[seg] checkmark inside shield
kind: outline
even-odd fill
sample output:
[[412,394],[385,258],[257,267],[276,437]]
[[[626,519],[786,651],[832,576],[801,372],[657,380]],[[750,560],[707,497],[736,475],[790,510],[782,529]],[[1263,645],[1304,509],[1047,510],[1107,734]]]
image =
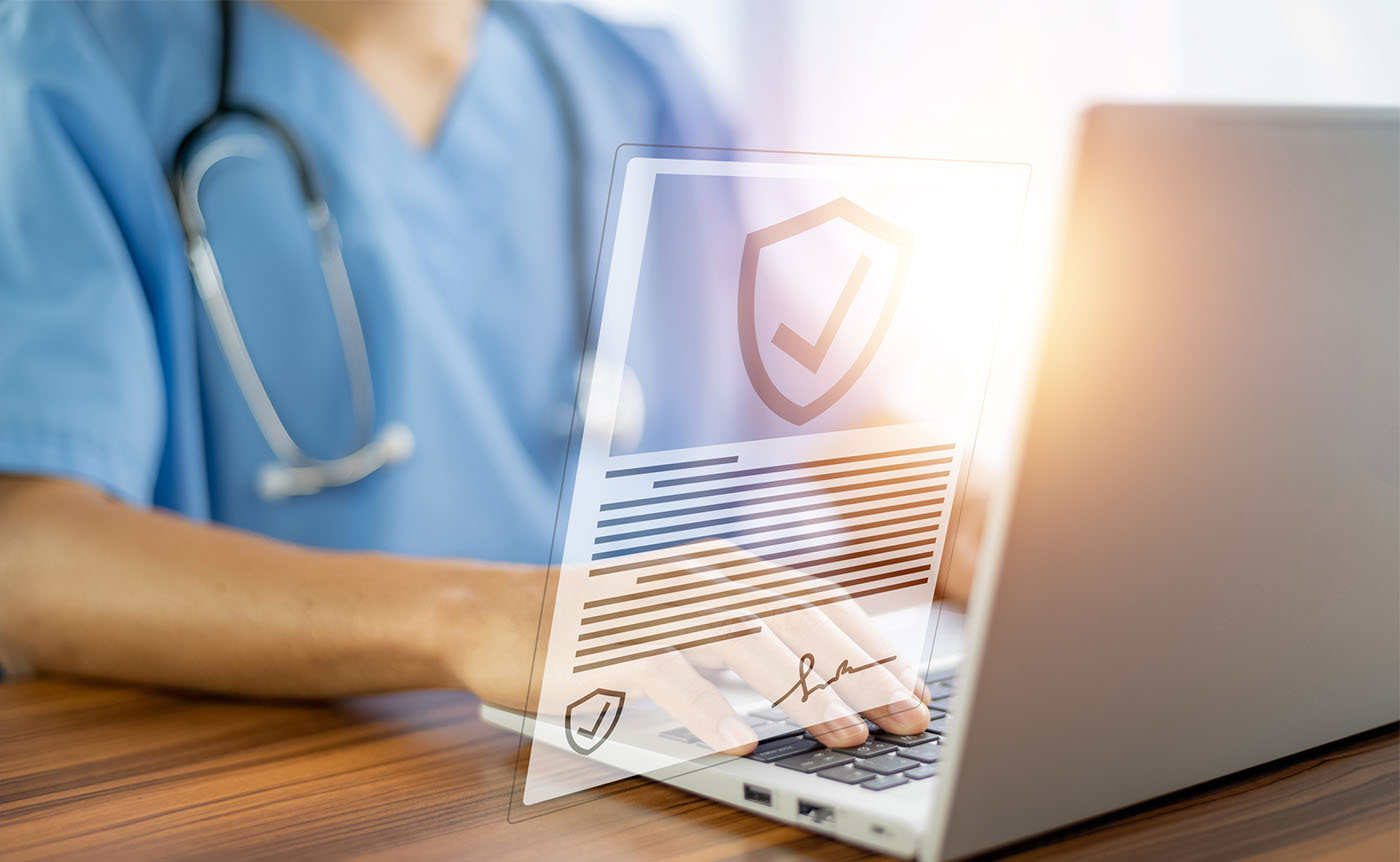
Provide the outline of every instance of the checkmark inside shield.
[[815,343],[809,342],[785,324],[780,324],[772,338],[772,343],[810,371],[816,373],[827,355],[872,265],[871,259],[866,254],[861,254],[824,326]]
[[590,739],[594,738],[611,708],[612,704],[609,702],[604,704],[603,708],[597,717],[592,727],[586,729],[581,727],[576,729],[574,733],[586,739]]
[[[746,374],[760,400],[779,417],[794,425],[802,425],[824,412],[849,391],[870,364],[892,322],[909,265],[914,235],[870,212],[843,196],[822,205],[746,234],[739,270],[737,313],[739,346]],[[842,221],[897,252],[888,284],[868,332],[861,341],[841,334],[870,316],[861,314],[855,302],[874,264],[870,254],[861,254],[814,341],[810,341],[780,319],[768,340],[781,352],[807,370],[813,377],[788,378],[806,398],[798,401],[778,386],[760,348],[766,337],[758,332],[757,295],[761,256],[771,261],[773,252],[763,256],[764,249],[773,248],[835,221]],[[832,378],[824,391],[810,395],[818,379],[817,372],[825,367],[823,378]],[[848,366],[832,374],[832,353],[845,357]],[[782,273],[785,260],[780,252],[777,263],[769,263]],[[849,350],[835,349],[838,341],[853,348]],[[798,261],[814,260],[809,253]],[[812,241],[831,245],[820,237]],[[874,259],[881,259],[881,253],[873,252]]]

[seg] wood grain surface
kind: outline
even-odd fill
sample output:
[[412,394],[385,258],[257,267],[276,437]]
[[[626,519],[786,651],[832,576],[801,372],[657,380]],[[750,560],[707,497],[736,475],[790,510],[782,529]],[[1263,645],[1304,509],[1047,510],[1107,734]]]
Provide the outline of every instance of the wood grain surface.
[[[51,680],[27,680],[0,685],[0,857],[126,859],[504,859],[807,859],[840,860],[871,858],[853,848],[658,785],[636,780],[626,792],[606,794],[562,811],[514,823],[506,821],[517,739],[478,720],[474,698],[454,692],[419,692],[357,699],[329,705],[252,703]],[[1400,859],[1400,751],[1394,726],[1265,766],[1012,849],[1016,859]]]

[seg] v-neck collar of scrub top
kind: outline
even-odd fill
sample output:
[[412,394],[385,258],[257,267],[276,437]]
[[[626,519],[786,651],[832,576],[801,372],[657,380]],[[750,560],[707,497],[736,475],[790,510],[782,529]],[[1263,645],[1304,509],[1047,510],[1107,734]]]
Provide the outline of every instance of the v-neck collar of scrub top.
[[[302,544],[524,562],[547,561],[564,469],[567,427],[577,379],[575,289],[569,268],[569,176],[558,108],[541,68],[500,7],[488,7],[479,25],[477,56],[429,154],[410,149],[362,84],[328,47],[273,9],[241,4],[233,86],[238,99],[282,119],[301,138],[341,228],[346,265],[364,326],[379,419],[409,424],[419,443],[415,456],[349,487],[271,504],[256,497],[255,477],[271,456],[194,295],[163,171],[177,141],[212,107],[217,79],[213,4],[97,3],[4,5],[3,62],[0,143],[7,178],[6,213],[23,215],[16,230],[0,231],[0,340],[26,361],[0,364],[0,468],[77,477],[121,496]],[[314,253],[298,254],[310,237],[295,205],[296,187],[275,147],[266,163],[233,166],[209,187],[206,212],[245,340],[291,431],[312,452],[339,453],[348,401],[338,381],[343,367],[333,315],[324,306]],[[668,39],[611,26],[565,4],[527,4],[571,89],[582,131],[590,243],[601,237],[614,147],[625,140],[725,144],[724,131]],[[650,371],[649,427],[688,421],[695,390],[671,393],[664,385],[660,329],[644,328],[638,369]],[[694,293],[688,324],[724,311],[708,294]],[[695,420],[727,423],[734,412],[709,410]],[[704,404],[731,403],[717,390]]]
[[[262,3],[234,3],[234,23],[237,33],[231,85],[233,101],[246,101],[279,117],[315,148],[320,134],[359,143],[362,157],[373,162],[386,159],[397,165],[415,165],[427,171],[440,164],[452,146],[462,114],[471,113],[471,94],[482,88],[474,85],[479,76],[490,75],[501,38],[501,22],[488,5],[481,12],[473,34],[462,33],[464,40],[474,35],[475,46],[454,87],[430,142],[417,143],[353,64],[322,37],[281,12]],[[305,122],[305,105],[319,105],[314,123]]]
[[232,97],[274,114],[298,137],[322,183],[333,212],[338,208],[336,174],[382,177],[377,194],[409,222],[443,225],[480,254],[489,257],[502,227],[494,202],[511,198],[510,172],[497,165],[519,159],[519,149],[489,128],[503,111],[537,110],[517,100],[541,74],[530,51],[489,3],[477,23],[473,61],[463,72],[431,146],[424,148],[413,142],[365,80],[326,40],[264,3],[235,3],[236,48],[231,83]]

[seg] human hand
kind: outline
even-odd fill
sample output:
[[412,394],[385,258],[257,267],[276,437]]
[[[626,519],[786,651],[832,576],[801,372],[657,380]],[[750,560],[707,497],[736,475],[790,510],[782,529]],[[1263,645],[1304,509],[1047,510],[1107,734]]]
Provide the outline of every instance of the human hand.
[[[928,726],[927,692],[912,663],[898,652],[847,592],[828,580],[797,571],[777,568],[735,547],[709,542],[694,546],[696,573],[704,573],[707,592],[741,596],[747,606],[763,606],[766,601],[798,593],[812,598],[790,613],[751,616],[754,634],[649,657],[609,668],[607,685],[650,698],[713,749],[740,755],[752,750],[758,740],[747,722],[733,710],[707,673],[729,669],[829,747],[857,746],[868,736],[864,716],[889,733],[916,734]],[[465,634],[458,645],[462,682],[487,700],[521,710],[525,705],[525,689],[536,647],[537,612],[546,590],[543,570],[520,567],[492,567],[475,578],[469,599],[460,609],[474,619],[455,629]],[[741,574],[724,575],[750,562],[759,563],[779,577],[754,585]],[[725,555],[723,568],[706,569],[717,562],[717,553]],[[472,656],[492,655],[491,662],[471,661]],[[570,680],[551,680],[566,691]]]

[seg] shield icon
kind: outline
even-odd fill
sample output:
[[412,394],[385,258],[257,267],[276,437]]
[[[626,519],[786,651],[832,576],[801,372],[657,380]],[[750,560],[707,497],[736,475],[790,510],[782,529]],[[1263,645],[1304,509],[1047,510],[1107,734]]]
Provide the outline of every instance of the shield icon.
[[566,706],[564,720],[565,734],[568,744],[578,754],[587,756],[597,749],[610,735],[617,725],[625,700],[625,692],[602,688],[598,688]]
[[[824,412],[851,389],[877,353],[897,309],[912,252],[913,234],[877,216],[842,196],[828,203],[748,234],[744,246],[739,277],[738,308],[739,345],[745,369],[758,396],[775,414],[794,425],[802,425]],[[756,291],[761,250],[838,219],[843,220],[895,248],[896,256],[891,283],[871,333],[852,363],[825,391],[803,404],[782,393],[763,361],[756,318]],[[815,374],[846,310],[853,300],[870,265],[869,258],[862,256],[846,285],[831,320],[816,344],[809,344],[785,325],[770,335],[771,341]]]

